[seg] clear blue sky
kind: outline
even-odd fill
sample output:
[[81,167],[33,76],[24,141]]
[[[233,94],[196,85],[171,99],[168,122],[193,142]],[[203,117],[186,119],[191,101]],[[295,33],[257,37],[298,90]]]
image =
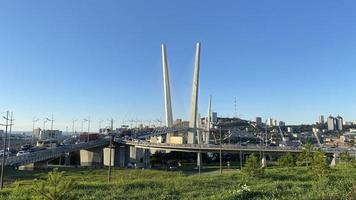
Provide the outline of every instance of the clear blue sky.
[[290,1],[281,0],[241,1],[146,1],[126,1],[58,0],[54,1],[40,0],[21,0],[17,1],[0,1],[0,56],[1,92],[0,111],[13,110],[16,120],[15,130],[31,130],[33,115],[42,119],[54,113],[55,127],[60,129],[71,128],[71,120],[89,117],[93,120],[93,130],[97,128],[99,120],[113,117],[119,125],[124,119],[163,119],[163,92],[160,43],[164,42],[167,46],[171,80],[171,89],[174,118],[188,118],[189,113],[195,42],[202,41],[199,111],[205,116],[209,94],[213,95],[213,110],[224,116],[232,116],[234,112],[234,97],[237,96],[238,112],[243,118],[252,119],[257,116],[276,118],[291,123],[310,123],[316,121],[319,114],[340,114],[347,120],[356,120],[356,22],[355,1],[314,0]]

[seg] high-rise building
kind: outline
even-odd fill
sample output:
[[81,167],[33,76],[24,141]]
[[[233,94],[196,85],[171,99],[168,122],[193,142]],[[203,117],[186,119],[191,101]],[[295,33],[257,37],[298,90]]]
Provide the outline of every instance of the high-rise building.
[[336,122],[335,118],[330,115],[327,119],[327,124],[329,132],[330,131],[332,131],[336,130],[336,127],[335,120]]
[[319,124],[324,124],[325,123],[324,116],[325,115],[320,115],[319,118]]
[[213,123],[216,123],[218,121],[217,112],[212,112],[212,114],[211,119]]
[[342,117],[338,115],[335,120],[336,120],[336,128],[337,130],[342,131],[343,129],[343,118]]
[[279,126],[284,127],[285,126],[285,122],[281,121],[279,121]]
[[261,126],[262,124],[262,118],[260,117],[256,117],[256,125]]
[[268,118],[267,123],[268,126],[273,126],[273,119],[272,118]]
[[273,120],[273,126],[278,126],[277,120]]
[[343,129],[343,118],[341,116],[333,117],[330,115],[327,120],[328,130],[331,131],[337,131],[335,130],[342,131]]

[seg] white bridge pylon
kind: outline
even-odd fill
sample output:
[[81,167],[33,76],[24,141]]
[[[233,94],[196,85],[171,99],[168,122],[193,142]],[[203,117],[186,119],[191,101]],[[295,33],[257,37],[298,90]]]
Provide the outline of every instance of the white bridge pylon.
[[[199,41],[196,45],[195,57],[194,72],[192,87],[191,106],[191,112],[189,126],[190,130],[188,132],[187,142],[190,144],[200,143],[201,137],[200,135],[197,137],[197,134],[201,134],[199,133],[201,132],[196,129],[201,127],[198,126],[198,101],[199,79],[200,53],[201,43],[200,45]],[[161,44],[162,54],[163,78],[164,93],[165,115],[165,124],[167,128],[173,128],[173,118],[171,100],[170,86],[168,69],[168,65],[166,49],[165,44]],[[167,132],[166,139],[166,143],[170,143],[171,132]],[[198,138],[198,142],[197,139]]]

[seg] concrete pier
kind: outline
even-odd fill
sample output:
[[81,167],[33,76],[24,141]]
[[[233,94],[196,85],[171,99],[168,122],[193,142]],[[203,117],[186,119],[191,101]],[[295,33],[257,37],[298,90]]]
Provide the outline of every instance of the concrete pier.
[[102,148],[94,148],[92,149],[84,150],[80,150],[80,165],[83,166],[102,166],[102,162],[103,152]]

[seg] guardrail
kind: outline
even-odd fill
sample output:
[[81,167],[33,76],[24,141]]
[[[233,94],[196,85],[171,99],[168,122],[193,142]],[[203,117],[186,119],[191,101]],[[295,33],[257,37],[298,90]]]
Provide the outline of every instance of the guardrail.
[[[105,145],[109,144],[109,139],[106,138],[98,140],[84,143],[74,144],[62,146],[56,148],[37,151],[32,153],[19,156],[13,156],[6,158],[5,162],[5,166],[18,166],[47,160],[62,156],[66,153],[76,151],[83,149],[87,149]],[[1,167],[1,162],[0,165]]]

